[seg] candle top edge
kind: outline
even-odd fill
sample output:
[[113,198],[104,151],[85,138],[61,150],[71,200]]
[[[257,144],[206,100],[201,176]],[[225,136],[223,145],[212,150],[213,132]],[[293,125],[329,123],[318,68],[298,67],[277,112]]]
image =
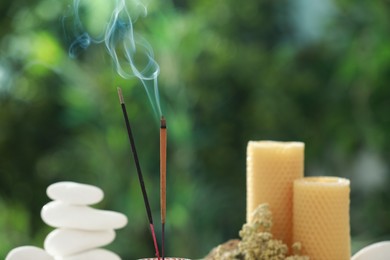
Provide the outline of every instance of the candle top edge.
[[313,176],[309,177],[305,177],[298,179],[297,178],[294,182],[295,185],[302,185],[321,186],[349,186],[350,184],[350,180],[345,178],[336,177],[330,176]]
[[250,141],[248,142],[248,146],[263,147],[286,147],[284,148],[293,147],[304,147],[304,143],[303,142],[295,141],[278,141],[266,140],[263,140],[259,141]]

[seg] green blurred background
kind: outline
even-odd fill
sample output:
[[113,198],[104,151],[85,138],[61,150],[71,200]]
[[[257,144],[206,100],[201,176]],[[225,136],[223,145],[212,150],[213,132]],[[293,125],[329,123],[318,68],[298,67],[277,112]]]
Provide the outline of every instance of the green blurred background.
[[[246,146],[248,141],[267,139],[286,141],[295,140],[305,142],[305,174],[341,176],[351,178],[351,229],[353,252],[374,241],[390,240],[390,115],[390,6],[388,1],[353,0],[248,0],[244,1],[228,0],[148,0],[148,17],[139,17],[134,29],[151,43],[161,70],[159,81],[162,106],[168,125],[168,169],[167,254],[195,258],[203,257],[216,245],[236,236],[245,219],[245,168]],[[116,91],[118,84],[123,88],[156,223],[159,223],[159,146],[158,123],[141,83],[137,79],[125,80],[117,75],[103,46],[93,46],[73,60],[68,54],[69,37],[65,34],[62,21],[71,3],[57,0],[0,1],[0,258],[14,247],[28,244],[42,247],[44,238],[52,230],[40,220],[40,208],[49,201],[45,193],[46,187],[53,182],[69,180],[97,185],[105,191],[105,199],[96,207],[124,212],[129,218],[129,225],[118,232],[117,238],[109,248],[119,253],[124,260],[154,255],[144,208]],[[110,1],[94,1],[82,16],[95,30],[107,22],[103,16]]]

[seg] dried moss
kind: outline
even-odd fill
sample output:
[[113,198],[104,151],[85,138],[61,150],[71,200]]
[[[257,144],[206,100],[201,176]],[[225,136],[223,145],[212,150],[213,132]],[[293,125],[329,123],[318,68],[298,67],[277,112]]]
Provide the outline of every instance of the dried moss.
[[239,233],[241,240],[231,240],[217,247],[211,251],[209,255],[204,258],[207,260],[221,260],[219,259],[228,260],[309,260],[309,256],[300,256],[301,248],[301,243],[295,243],[292,247],[293,255],[287,256],[288,252],[288,247],[281,240],[273,239],[273,236],[271,232],[272,224],[272,214],[269,208],[268,204],[262,204],[253,212],[253,222],[244,224]]

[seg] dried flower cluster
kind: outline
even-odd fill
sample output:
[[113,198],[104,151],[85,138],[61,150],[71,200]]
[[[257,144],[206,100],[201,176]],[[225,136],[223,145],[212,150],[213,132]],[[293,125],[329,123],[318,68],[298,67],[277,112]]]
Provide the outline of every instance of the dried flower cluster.
[[301,247],[300,243],[295,243],[292,247],[293,255],[287,257],[288,247],[282,241],[274,239],[271,232],[272,222],[272,215],[267,204],[262,204],[253,212],[253,222],[244,224],[239,234],[242,240],[231,240],[217,247],[211,251],[209,255],[204,258],[207,260],[309,260],[309,256],[300,256]]

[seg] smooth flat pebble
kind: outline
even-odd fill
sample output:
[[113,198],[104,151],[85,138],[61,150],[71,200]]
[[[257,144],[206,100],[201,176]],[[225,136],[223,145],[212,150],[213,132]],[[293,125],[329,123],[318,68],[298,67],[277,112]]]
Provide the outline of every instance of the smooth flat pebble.
[[88,230],[97,230],[118,229],[124,227],[127,223],[127,217],[121,213],[111,211],[95,209],[87,206],[72,205],[59,201],[52,201],[44,206],[41,211],[41,217],[44,222],[50,226],[57,228],[64,228]]
[[112,252],[105,249],[102,249],[98,248],[75,255],[59,258],[61,260],[121,260],[121,258],[116,254]]
[[14,249],[9,252],[5,259],[6,260],[54,260],[54,258],[47,253],[47,252],[40,248],[32,246],[22,246]]
[[381,241],[383,242],[378,242],[365,247],[357,252],[351,259],[352,260],[386,260],[390,259],[390,241]]
[[65,202],[70,204],[81,205],[92,205],[97,203],[101,201],[104,196],[104,192],[98,187],[91,185],[72,182],[59,182],[51,185],[47,188],[46,193],[50,199]]
[[56,229],[48,234],[45,240],[44,245],[45,250],[51,255],[56,257],[61,256],[73,255],[81,252],[104,246],[110,244],[115,238],[115,234],[114,230],[90,231],[79,230],[69,229]]

